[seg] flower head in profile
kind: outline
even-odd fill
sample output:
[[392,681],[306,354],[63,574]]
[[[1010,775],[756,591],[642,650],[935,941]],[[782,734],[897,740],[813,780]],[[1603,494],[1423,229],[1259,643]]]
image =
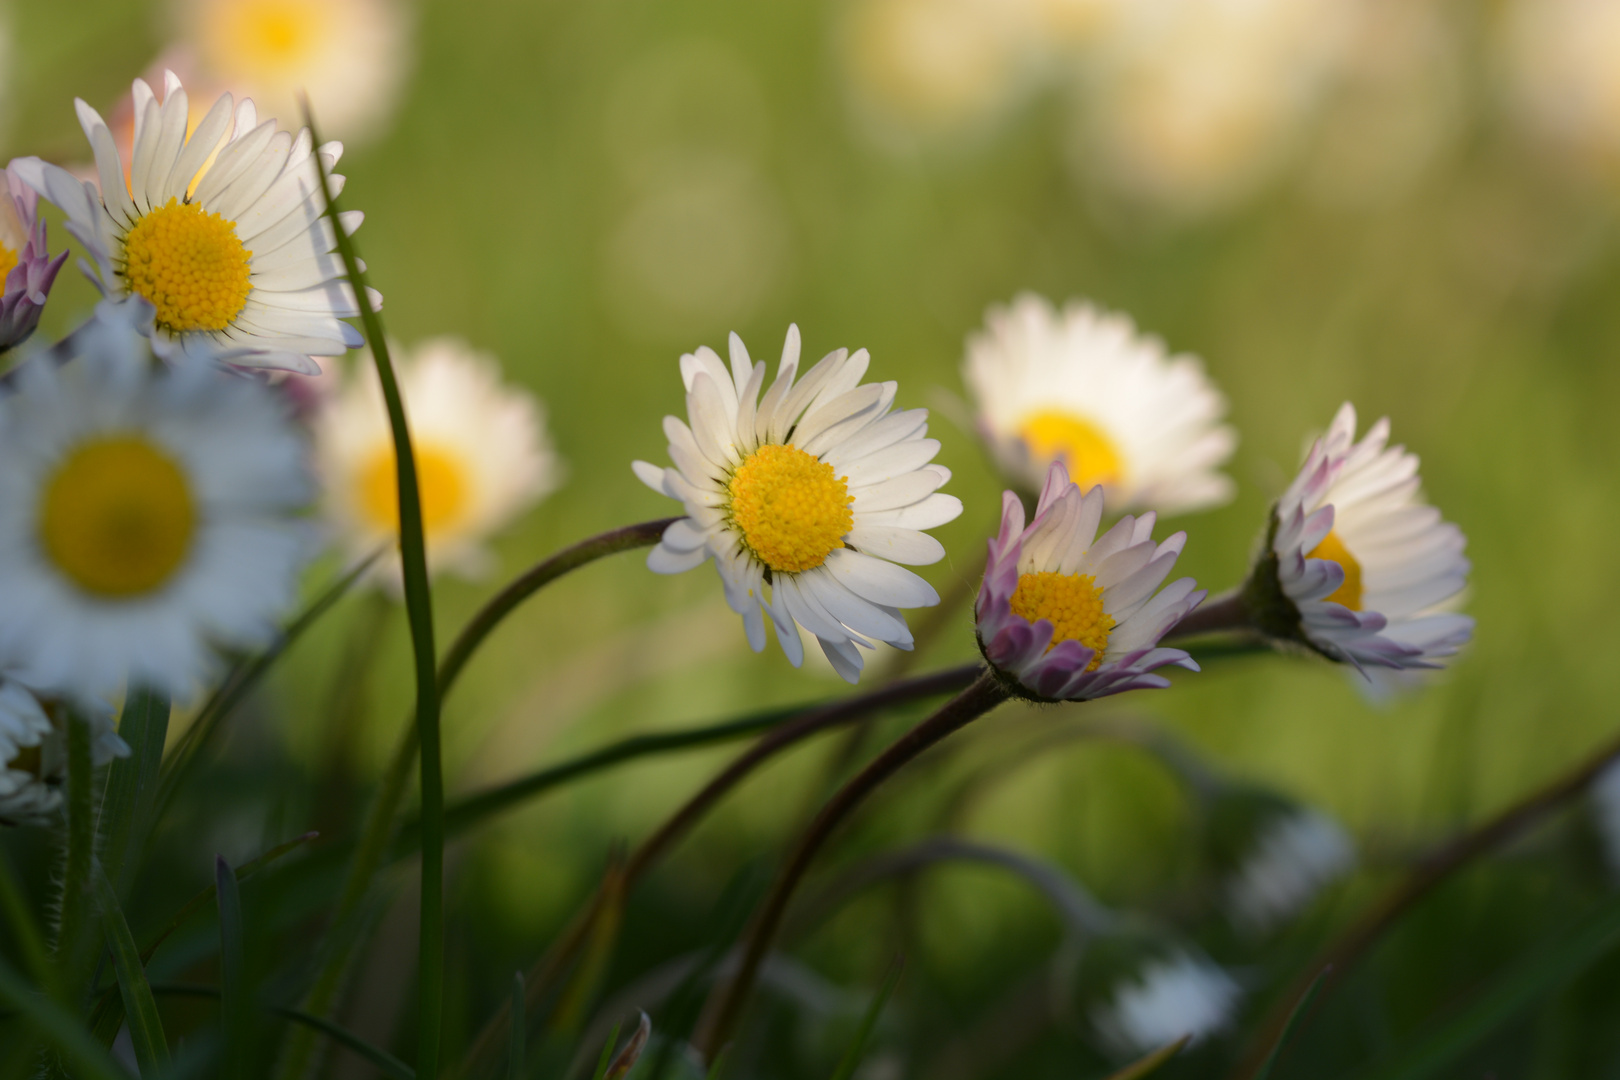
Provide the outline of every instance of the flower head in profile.
[[767,364],[752,362],[739,336],[730,337],[730,368],[708,347],[680,358],[690,425],[672,416],[664,420],[673,468],[635,461],[635,472],[649,487],[681,502],[687,515],[670,526],[647,562],[655,572],[678,573],[714,559],[730,605],[743,619],[748,640],[756,652],[764,648],[766,614],[776,626],[778,642],[795,667],[804,657],[795,622],[816,637],[837,673],[855,683],[873,639],[908,649],[913,641],[899,609],[939,603],[935,589],[902,565],[927,565],[944,557],[943,547],[923,530],[945,524],[961,514],[961,502],[936,490],[950,478],[949,470],[930,463],[940,445],[926,436],[926,409],[894,410],[897,383],[860,384],[869,362],[867,351],[836,350],[799,378],[800,337],[796,326],[790,327],[775,380],[765,388]]
[[1222,903],[1230,922],[1252,936],[1270,932],[1302,912],[1323,889],[1347,875],[1356,865],[1355,842],[1340,823],[1326,814],[1264,789],[1236,785],[1215,795],[1207,815],[1210,850],[1221,883]]
[[380,133],[397,104],[410,67],[410,17],[402,0],[179,0],[175,4],[177,41],[200,73],[213,82],[249,95],[271,114],[296,115],[299,93],[306,93],[322,126],[345,139],[356,140]]
[[1042,297],[1024,293],[1007,306],[991,307],[984,330],[969,337],[963,377],[976,402],[980,429],[1003,472],[1027,492],[1039,490],[1053,461],[1061,461],[1083,491],[1101,484],[1116,511],[1188,512],[1219,505],[1231,498],[1233,482],[1219,471],[1236,446],[1235,431],[1220,422],[1227,405],[1195,356],[1169,356],[1162,341],[1140,334],[1128,316],[1074,301],[1060,311]]
[[1346,402],[1337,413],[1327,434],[1315,442],[1295,480],[1272,509],[1266,546],[1242,597],[1256,626],[1274,638],[1300,642],[1335,661],[1390,669],[1437,668],[1441,659],[1454,655],[1472,636],[1473,618],[1452,611],[1466,585],[1469,568],[1462,531],[1421,499],[1418,458],[1398,446],[1388,447],[1389,422],[1382,418],[1357,442],[1355,408]]
[[1026,529],[1024,507],[1015,492],[1005,492],[1000,534],[990,542],[989,560],[976,605],[977,637],[986,659],[1021,696],[1041,700],[1087,700],[1138,688],[1163,688],[1170,684],[1157,670],[1168,665],[1199,670],[1184,650],[1157,647],[1160,638],[1207,595],[1188,577],[1160,589],[1186,542],[1185,532],[1156,544],[1151,537],[1155,514],[1123,518],[1099,538],[1105,493],[1098,486],[1083,494],[1060,461],[1051,465],[1033,520]]
[[[485,545],[491,535],[556,488],[562,468],[547,436],[541,404],[525,390],[502,382],[498,360],[457,338],[442,336],[395,355],[396,369],[410,426],[430,570],[481,576],[493,561]],[[314,427],[325,515],[352,554],[361,557],[398,540],[397,465],[391,431],[375,366],[367,355],[343,387],[317,404]],[[396,553],[385,576],[390,582],[400,580]]]
[[43,692],[80,699],[113,697],[129,683],[145,685],[178,698],[188,697],[216,668],[215,646],[251,648],[271,639],[277,618],[293,599],[299,573],[312,549],[309,527],[296,516],[312,496],[306,448],[271,389],[201,362],[184,361],[167,368],[153,365],[147,342],[123,324],[93,320],[76,337],[80,355],[59,366],[40,358],[20,365],[12,392],[0,397],[0,596],[0,651],[18,680]]
[[5,174],[9,198],[0,198],[0,297],[0,352],[13,348],[28,338],[34,331],[56,277],[68,254],[65,249],[53,258],[48,251],[46,225],[38,213],[38,194],[24,183],[16,171],[8,167]]
[[[67,740],[64,725],[65,709],[57,702],[53,707],[13,679],[0,677],[0,826],[46,825],[52,823],[62,806],[67,767]],[[98,704],[79,705],[79,713],[90,726],[92,765],[100,766],[131,752],[115,731],[111,711]]]
[[[143,79],[133,82],[133,149],[127,175],[108,124],[82,100],[76,101],[79,119],[94,152],[99,182],[78,180],[64,169],[29,157],[11,164],[26,183],[66,213],[68,230],[94,258],[96,284],[109,300],[139,300],[152,308],[152,346],[161,358],[200,357],[243,367],[272,368],[311,373],[319,370],[312,356],[336,356],[363,342],[358,330],[341,319],[360,313],[335,248],[335,228],[325,212],[316,155],[331,169],[341,155],[341,143],[314,148],[307,128],[295,135],[279,129],[274,119],[259,122],[253,102],[222,95],[188,135],[189,103],[179,79],[167,72],[162,101]],[[363,217],[356,211],[338,216],[346,233],[355,231]],[[342,176],[331,176],[334,193],[342,187]]]

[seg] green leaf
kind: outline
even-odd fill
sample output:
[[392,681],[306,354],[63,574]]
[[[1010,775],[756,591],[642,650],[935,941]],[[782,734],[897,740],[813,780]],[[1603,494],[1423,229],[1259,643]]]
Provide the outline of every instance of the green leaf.
[[1191,1041],[1191,1036],[1187,1035],[1151,1053],[1109,1076],[1106,1080],[1138,1080],[1151,1074],[1179,1053]]
[[169,1053],[160,1018],[138,951],[127,924],[114,887],[105,872],[97,865],[94,876],[97,897],[100,904],[104,930],[112,956],[137,1063],[143,1075],[150,1075],[167,1064]]
[[613,1059],[614,1050],[616,1046],[621,1025],[616,1023],[611,1030],[600,1054],[598,1064],[593,1074],[593,1080],[604,1080],[607,1070]]
[[520,970],[514,974],[510,1000],[510,1046],[508,1075],[511,1080],[522,1080],[527,1055],[526,1040],[527,1027],[525,983]]
[[116,760],[108,770],[107,784],[99,818],[102,843],[100,854],[103,869],[120,897],[126,894],[154,818],[162,759],[171,709],[168,697],[147,689],[135,688],[129,692],[118,726],[119,735],[133,751],[128,757]]
[[221,943],[221,971],[223,1058],[228,1076],[244,1076],[249,1061],[248,1054],[252,1031],[250,1002],[245,981],[245,957],[241,908],[237,877],[225,859],[221,856],[216,858],[216,885]]
[[1297,1025],[1308,1011],[1309,1004],[1322,984],[1331,972],[1331,967],[1325,967],[1313,980],[1296,1002],[1276,1041],[1271,1048],[1261,1066],[1254,1075],[1253,1080],[1267,1080],[1281,1052]]
[[40,986],[50,986],[54,976],[43,933],[21,890],[18,886],[9,861],[0,850],[0,909],[10,926],[10,938],[17,943],[31,975]]
[[1568,934],[1549,944],[1533,948],[1528,955],[1503,972],[1454,1016],[1384,1063],[1360,1075],[1362,1080],[1411,1080],[1438,1075],[1476,1044],[1500,1029],[1503,1024],[1602,959],[1620,943],[1620,900],[1610,900]]
[[896,957],[869,1006],[853,1041],[833,1076],[833,1080],[850,1080],[861,1061],[871,1034],[889,998],[898,984],[904,965],[903,957]]
[[81,1080],[129,1080],[128,1075],[75,1016],[28,985],[0,958],[0,998],[28,1019],[36,1030],[50,1042],[74,1068]]

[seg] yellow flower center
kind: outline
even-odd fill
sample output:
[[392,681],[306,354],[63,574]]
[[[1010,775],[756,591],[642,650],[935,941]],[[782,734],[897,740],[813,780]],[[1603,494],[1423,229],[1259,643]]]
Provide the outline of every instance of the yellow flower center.
[[731,517],[750,551],[773,571],[793,573],[819,567],[833,551],[843,547],[843,539],[853,526],[852,497],[848,491],[847,479],[837,477],[832,466],[793,446],[772,444],[760,447],[735,470],[729,483]]
[[148,213],[125,236],[126,266],[124,271],[129,289],[155,305],[157,324],[171,331],[223,330],[242,312],[251,289],[249,260],[251,253],[238,238],[233,223],[198,206],[173,199]]
[[214,4],[204,35],[212,53],[249,75],[283,77],[305,63],[317,45],[327,37],[326,26],[330,15],[322,8],[326,0],[238,0],[233,3]]
[[6,277],[19,264],[19,255],[3,242],[0,242],[0,288],[2,288]]
[[1044,463],[1063,460],[1073,480],[1083,492],[1097,485],[1115,485],[1123,479],[1124,471],[1122,458],[1113,440],[1093,423],[1070,413],[1056,410],[1043,410],[1030,415],[1024,422],[1019,432],[1035,460]]
[[[429,443],[413,446],[424,531],[430,536],[454,528],[467,512],[472,502],[470,471],[464,457],[453,448]],[[362,515],[375,526],[390,532],[397,532],[399,526],[396,460],[392,444],[378,451],[358,473],[358,502]]]
[[1032,623],[1044,618],[1054,625],[1054,634],[1047,651],[1066,640],[1075,640],[1096,651],[1086,670],[1095,671],[1102,661],[1115,620],[1104,611],[1103,590],[1096,585],[1091,575],[1043,572],[1021,574],[1010,604],[1012,612]]
[[197,529],[197,513],[188,477],[170,454],[137,434],[100,437],[80,444],[59,463],[44,486],[39,511],[39,537],[47,557],[66,576],[90,594],[115,599],[134,597],[159,589],[170,580],[186,559]]
[[1361,610],[1363,592],[1362,568],[1359,562],[1349,551],[1335,532],[1331,532],[1308,554],[1307,558],[1326,559],[1338,563],[1344,570],[1343,584],[1334,592],[1324,599],[1328,602],[1334,602],[1356,611]]

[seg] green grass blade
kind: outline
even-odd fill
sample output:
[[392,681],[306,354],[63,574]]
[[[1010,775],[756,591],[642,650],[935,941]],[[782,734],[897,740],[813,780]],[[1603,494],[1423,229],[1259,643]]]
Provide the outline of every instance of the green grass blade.
[[1308,1011],[1310,1003],[1323,983],[1332,971],[1329,966],[1320,971],[1296,1002],[1276,1041],[1272,1046],[1260,1067],[1254,1075],[1253,1080],[1267,1080],[1279,1057],[1283,1048],[1296,1028]]
[[621,1027],[620,1023],[615,1025],[611,1030],[601,1052],[597,1066],[592,1075],[592,1080],[604,1080],[607,1070],[613,1059],[613,1055]]
[[67,845],[61,895],[56,951],[60,977],[55,988],[63,1003],[74,1002],[83,985],[89,978],[89,957],[95,936],[90,932],[91,876],[95,841],[94,794],[92,788],[94,773],[88,721],[71,712],[68,718],[68,748]]
[[50,1042],[74,1068],[81,1080],[129,1080],[128,1075],[74,1015],[27,984],[4,960],[0,958],[0,999],[27,1018],[36,1030]]
[[142,1075],[150,1075],[167,1065],[169,1053],[159,1014],[133,938],[130,932],[115,889],[105,872],[98,866],[95,873],[96,894],[101,908],[102,922],[113,961],[136,1058]]
[[510,1002],[510,1046],[508,1075],[511,1080],[521,1080],[527,1056],[526,1037],[527,1032],[524,978],[521,971],[514,973]]
[[[379,315],[371,303],[355,246],[341,224],[325,157],[314,155],[338,250],[354,293],[387,408],[395,451],[399,513],[401,561],[416,680],[415,716],[419,742],[422,837],[420,924],[418,975],[418,1070],[426,1077],[437,1077],[442,1030],[444,964],[443,945],[443,788],[436,647],[416,463],[402,401]],[[307,101],[304,118],[316,147],[321,145]]]
[[128,757],[114,761],[108,771],[107,784],[99,819],[102,844],[100,855],[103,869],[120,897],[126,895],[154,817],[159,787],[159,776],[171,709],[168,697],[148,689],[136,688],[129,691],[118,726],[119,734],[132,750]]
[[1608,955],[1620,942],[1620,900],[1610,900],[1568,934],[1548,945],[1532,948],[1530,954],[1499,975],[1461,1011],[1409,1047],[1395,1054],[1394,1059],[1362,1074],[1360,1080],[1418,1080],[1439,1075],[1475,1045],[1495,1032],[1506,1022]]
[[1192,1040],[1189,1034],[1153,1052],[1109,1076],[1106,1080],[1140,1080],[1154,1072],[1178,1054]]
[[833,1080],[851,1080],[863,1057],[872,1032],[887,1002],[898,984],[904,968],[904,957],[896,957],[864,1015],[853,1041],[833,1076]]
[[15,879],[9,859],[0,850],[0,907],[10,928],[10,939],[16,943],[33,979],[42,987],[49,987],[55,978],[43,932]]
[[[218,884],[210,884],[195,896],[171,918],[170,922],[154,936],[143,949],[141,955],[143,963],[149,962],[162,943],[202,909],[215,900]],[[238,883],[245,881],[265,867],[319,837],[319,832],[311,831],[272,848],[234,870],[234,880]]]
[[242,918],[237,876],[222,855],[216,858],[216,886],[221,944],[220,965],[221,971],[223,1059],[228,1076],[244,1076],[249,1062],[249,1045],[252,1033],[251,1006],[245,980],[245,955]]

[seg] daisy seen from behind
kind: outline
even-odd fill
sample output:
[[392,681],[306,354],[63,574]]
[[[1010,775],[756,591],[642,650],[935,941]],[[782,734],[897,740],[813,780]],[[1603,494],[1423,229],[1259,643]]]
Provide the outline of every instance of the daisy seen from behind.
[[1313,444],[1298,475],[1272,510],[1265,549],[1241,597],[1255,626],[1275,638],[1300,642],[1335,661],[1391,669],[1432,668],[1459,650],[1472,636],[1473,618],[1453,611],[1466,585],[1469,569],[1463,532],[1422,500],[1418,458],[1400,446],[1388,446],[1390,423],[1382,418],[1357,442],[1355,408],[1346,402],[1337,413],[1327,434]]
[[41,359],[27,361],[17,370],[12,391],[0,397],[0,596],[0,653],[20,681],[45,693],[82,700],[111,698],[130,685],[142,685],[185,700],[217,670],[216,647],[252,648],[270,640],[278,617],[294,599],[298,576],[312,550],[311,531],[298,515],[313,495],[305,444],[270,388],[194,360],[155,366],[147,342],[126,324],[97,319],[77,333],[78,355],[61,365]]
[[[31,157],[12,162],[22,179],[67,214],[68,230],[93,257],[96,286],[111,300],[139,298],[153,306],[152,346],[161,358],[200,357],[242,366],[312,373],[319,370],[313,356],[336,356],[364,342],[358,330],[341,319],[360,313],[335,248],[333,223],[325,217],[316,153],[330,171],[342,154],[339,142],[315,148],[307,128],[294,135],[270,120],[259,121],[253,102],[222,95],[188,134],[189,103],[179,79],[169,72],[161,101],[144,79],[133,82],[134,131],[128,181],[109,126],[92,107],[76,99],[79,120],[95,155],[98,181],[80,181],[63,169]],[[340,214],[341,227],[352,234],[364,216],[352,211]],[[331,175],[334,194],[342,188],[343,177]],[[380,295],[370,292],[371,303],[380,307]]]
[[[450,570],[468,576],[482,576],[493,562],[485,544],[489,536],[558,487],[562,469],[548,437],[540,402],[523,389],[502,382],[498,360],[457,338],[441,336],[396,354],[396,371],[411,430],[430,571]],[[326,518],[354,557],[364,557],[384,545],[397,546],[398,512],[394,443],[375,366],[364,356],[341,390],[325,399],[317,410],[314,424],[317,463],[323,482],[323,505]],[[400,582],[397,550],[381,572],[390,582]]]
[[1024,506],[1015,492],[1005,492],[1000,534],[991,540],[987,567],[975,608],[977,638],[985,658],[1018,696],[1040,700],[1087,700],[1139,688],[1163,688],[1170,684],[1157,670],[1168,665],[1198,671],[1197,663],[1184,650],[1158,647],[1158,640],[1207,595],[1191,578],[1182,578],[1160,589],[1185,544],[1186,533],[1177,533],[1157,545],[1150,536],[1156,515],[1125,516],[1099,538],[1097,534],[1104,510],[1104,491],[1098,486],[1083,494],[1061,462],[1052,463],[1032,521],[1026,528]]
[[4,173],[8,191],[0,199],[0,311],[0,352],[13,348],[29,337],[36,328],[51,288],[68,254],[65,249],[52,258],[48,250],[46,226],[38,213],[38,194],[9,166]]
[[1061,312],[1044,298],[1028,293],[987,312],[985,329],[969,336],[963,378],[976,403],[980,430],[1003,473],[1029,493],[1041,489],[1051,463],[1061,460],[1082,490],[1103,485],[1111,510],[1183,513],[1223,504],[1232,496],[1233,482],[1219,471],[1236,446],[1236,432],[1221,422],[1227,404],[1195,356],[1169,355],[1161,340],[1141,334],[1127,315],[1107,312],[1085,302],[1070,302]]
[[765,388],[767,363],[754,363],[737,334],[730,335],[730,368],[707,346],[680,358],[690,424],[671,416],[664,423],[673,468],[635,461],[635,474],[653,490],[682,502],[686,515],[671,525],[647,560],[654,572],[678,574],[714,559],[731,609],[741,616],[753,650],[764,649],[766,616],[774,623],[782,650],[796,667],[804,660],[796,623],[815,636],[836,672],[854,684],[865,664],[860,650],[881,641],[906,650],[913,642],[900,609],[938,604],[936,590],[903,566],[933,564],[945,555],[942,545],[923,531],[953,521],[962,511],[958,498],[937,492],[951,472],[931,462],[940,445],[926,436],[926,409],[894,410],[897,383],[861,384],[870,360],[866,351],[836,350],[799,377],[800,335],[794,325],[789,329],[775,379]]

